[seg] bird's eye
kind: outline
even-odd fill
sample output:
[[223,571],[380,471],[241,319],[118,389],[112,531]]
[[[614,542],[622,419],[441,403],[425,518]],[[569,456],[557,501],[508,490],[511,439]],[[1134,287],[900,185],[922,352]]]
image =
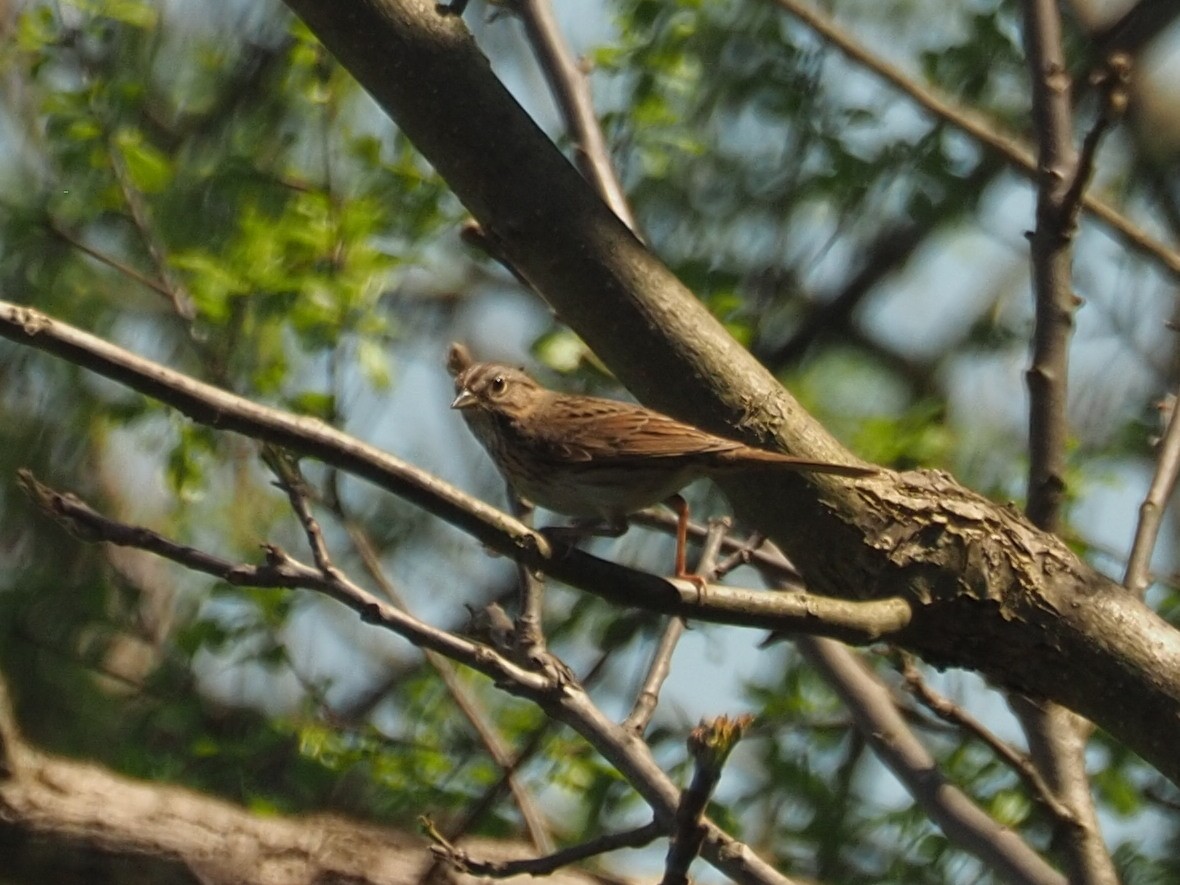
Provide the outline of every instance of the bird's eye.
[[499,396],[504,394],[507,389],[508,383],[506,378],[502,375],[495,375],[490,382],[490,391],[493,396]]

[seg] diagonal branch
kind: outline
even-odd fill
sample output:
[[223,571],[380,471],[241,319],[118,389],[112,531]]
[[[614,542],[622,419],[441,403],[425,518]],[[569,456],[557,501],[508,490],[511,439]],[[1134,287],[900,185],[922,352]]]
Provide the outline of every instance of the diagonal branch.
[[615,171],[592,101],[586,72],[574,59],[554,17],[551,0],[511,0],[510,5],[522,19],[528,37],[573,141],[576,161],[583,174],[614,212],[631,230],[640,235],[638,224]]
[[[925,110],[959,129],[990,151],[1002,157],[1015,171],[1036,182],[1040,174],[1032,149],[1015,137],[1004,135],[994,121],[983,119],[960,108],[919,81],[886,62],[843,31],[831,19],[802,0],[773,0],[781,7],[819,35],[853,62],[868,69],[911,98]],[[1081,204],[1085,211],[1119,237],[1130,249],[1157,263],[1175,276],[1180,276],[1180,251],[1158,240],[1100,198],[1088,193],[1083,195]]]
[[852,714],[858,729],[884,764],[894,773],[935,824],[957,845],[978,857],[1006,882],[1046,885],[1064,885],[1067,879],[1055,870],[1013,831],[994,820],[945,779],[938,769],[937,762],[907,726],[902,716],[876,678],[858,657],[849,650],[830,640],[808,638],[798,641],[799,650],[840,696]]

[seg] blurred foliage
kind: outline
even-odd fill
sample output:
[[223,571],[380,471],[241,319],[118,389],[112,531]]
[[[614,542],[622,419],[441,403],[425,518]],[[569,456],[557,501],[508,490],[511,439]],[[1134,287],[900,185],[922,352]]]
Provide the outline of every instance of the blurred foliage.
[[[609,374],[571,331],[555,326],[499,272],[457,245],[462,210],[438,177],[301,25],[276,4],[167,5],[130,0],[22,4],[0,49],[0,68],[18,87],[4,92],[0,194],[0,292],[210,382],[359,432],[436,470],[444,455],[496,504],[503,487],[467,439],[444,443],[419,399],[400,400],[417,351],[465,335],[503,332],[485,305],[511,291],[513,310],[535,332],[533,354],[573,390],[614,390]],[[1019,236],[1032,220],[1015,202],[1003,164],[860,70],[770,3],[614,0],[615,38],[593,50],[605,128],[642,227],[658,253],[823,422],[866,458],[898,468],[944,467],[996,497],[1020,497],[1024,444],[1020,379],[1031,325]],[[231,558],[254,561],[264,540],[303,556],[306,543],[248,441],[210,431],[59,361],[0,345],[0,663],[29,736],[48,749],[96,758],[131,774],[188,784],[269,812],[331,808],[408,827],[424,811],[444,825],[462,817],[500,775],[434,671],[419,656],[306,595],[232,587],[78,543],[31,509],[10,480],[18,465],[106,511]],[[786,646],[771,671],[716,702],[724,713],[758,712],[758,725],[739,747],[711,813],[792,875],[845,883],[992,881],[893,785],[820,678]],[[1149,404],[1170,376],[1169,283],[1139,258],[1115,253],[1083,223],[1077,287],[1088,303],[1079,320],[1076,397],[1071,483],[1077,507],[1113,482],[1111,462],[1135,471],[1150,452]],[[1027,83],[1015,0],[954,4],[912,0],[892,5],[836,4],[842,25],[1005,131],[1027,129]],[[504,596],[514,576],[402,503],[309,467],[318,515],[341,568],[376,586],[354,541],[364,535],[415,611],[450,628],[463,625],[462,601]],[[522,774],[565,841],[645,821],[646,810],[617,772],[572,735],[475,677],[458,680],[513,747],[540,742]],[[661,628],[657,619],[556,588],[548,597],[550,638],[608,709],[626,711]],[[1159,839],[1114,838],[1120,873],[1131,883],[1176,881],[1176,833],[1163,790],[1139,762],[1099,735],[1092,759],[1101,813],[1125,834],[1151,827]],[[1050,822],[1020,781],[980,743],[921,714],[914,719],[949,779],[1036,847],[1049,851]],[[692,723],[674,709],[661,711],[648,736],[658,759],[683,783],[691,776],[683,741]],[[1128,203],[1155,193],[1127,143],[1111,173]],[[654,569],[667,562],[667,542],[633,531],[617,550]],[[487,834],[518,833],[518,814],[502,799],[476,826]],[[1108,541],[1071,526],[1075,548],[1096,559]],[[1174,583],[1156,587],[1160,609],[1173,615],[1180,606]],[[1072,57],[1085,55],[1083,34],[1070,33]]]

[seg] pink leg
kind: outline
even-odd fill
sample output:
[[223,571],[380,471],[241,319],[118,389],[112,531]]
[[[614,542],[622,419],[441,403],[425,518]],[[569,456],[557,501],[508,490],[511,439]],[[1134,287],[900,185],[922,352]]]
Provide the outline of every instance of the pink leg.
[[697,587],[699,593],[703,594],[707,585],[706,580],[701,576],[688,571],[686,562],[687,533],[689,517],[689,507],[685,499],[681,495],[677,494],[667,499],[666,504],[676,512],[678,519],[677,523],[675,565],[674,578],[690,581]]

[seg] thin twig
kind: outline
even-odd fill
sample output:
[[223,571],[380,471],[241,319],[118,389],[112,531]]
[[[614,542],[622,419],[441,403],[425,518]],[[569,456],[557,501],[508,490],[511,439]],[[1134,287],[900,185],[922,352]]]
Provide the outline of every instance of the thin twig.
[[765,534],[755,531],[744,540],[739,547],[718,563],[713,571],[716,581],[740,567],[749,565],[762,546],[768,540]]
[[181,281],[175,277],[168,262],[166,250],[155,231],[146,202],[131,180],[117,145],[110,139],[107,144],[112,170],[129,211],[129,215],[154,265],[158,276],[177,315],[191,328],[196,315],[196,309],[192,298]]
[[972,735],[990,749],[1023,779],[1033,794],[1060,822],[1073,826],[1078,826],[1077,818],[1069,808],[1059,801],[1030,759],[997,736],[981,722],[960,706],[931,688],[914,662],[913,655],[899,651],[894,657],[909,690],[924,706],[941,719]]
[[[722,540],[721,552],[742,557],[742,564],[756,565],[760,569],[769,569],[777,580],[788,585],[787,589],[798,590],[806,589],[801,576],[782,552],[775,547],[727,535]],[[677,517],[664,509],[650,508],[627,517],[630,523],[658,530],[670,535],[676,531]],[[708,534],[707,526],[691,521],[688,527],[688,539],[702,543]]]
[[627,848],[639,848],[651,843],[663,833],[662,828],[654,821],[643,826],[617,833],[605,834],[578,845],[555,852],[544,857],[506,861],[477,860],[466,851],[451,844],[435,830],[429,834],[436,844],[430,848],[434,854],[461,872],[494,878],[505,878],[519,875],[546,876],[564,867],[605,853]]
[[512,0],[511,7],[521,18],[529,40],[573,142],[577,164],[583,175],[620,219],[639,237],[638,225],[615,171],[592,101],[585,71],[574,61],[572,52],[555,20],[550,0]]
[[1100,108],[1093,124],[1085,136],[1079,153],[1073,178],[1069,183],[1064,200],[1065,225],[1068,230],[1075,228],[1086,190],[1092,179],[1099,145],[1103,137],[1123,116],[1129,99],[1128,94],[1131,70],[1129,56],[1117,54],[1107,59],[1103,67],[1096,71],[1090,81],[1098,88]]
[[1179,388],[1169,404],[1167,424],[1149,489],[1139,509],[1139,518],[1130,555],[1127,562],[1123,583],[1133,593],[1142,598],[1150,581],[1150,562],[1166,508],[1172,496],[1180,469],[1180,422],[1175,398],[1180,395]]
[[[647,674],[630,712],[622,724],[624,728],[640,736],[646,731],[657,705],[661,688],[670,672],[671,659],[676,647],[686,628],[686,620],[681,617],[673,617],[668,620],[648,668]],[[705,543],[696,566],[696,574],[708,580],[714,580],[716,575],[715,561],[730,524],[728,520],[715,520],[710,523]]]
[[166,286],[159,281],[149,277],[132,266],[94,248],[83,241],[51,220],[47,225],[47,230],[54,235],[79,251],[149,289],[167,298],[171,299],[171,294]]
[[[1002,135],[1002,128],[993,120],[982,119],[961,109],[920,82],[878,57],[836,25],[833,20],[801,0],[774,0],[778,5],[800,21],[853,62],[873,72],[911,98],[928,112],[961,130],[987,148],[1001,156],[1018,172],[1035,181],[1041,176],[1031,149],[1016,138]],[[1180,252],[1155,238],[1104,201],[1087,192],[1080,201],[1084,209],[1120,238],[1132,250],[1158,263],[1175,276],[1180,276]]]
[[341,574],[334,564],[319,524],[312,511],[305,479],[297,464],[282,450],[272,446],[264,446],[262,452],[263,460],[275,475],[278,487],[286,494],[291,507],[304,531],[315,564],[326,577],[339,578]]

